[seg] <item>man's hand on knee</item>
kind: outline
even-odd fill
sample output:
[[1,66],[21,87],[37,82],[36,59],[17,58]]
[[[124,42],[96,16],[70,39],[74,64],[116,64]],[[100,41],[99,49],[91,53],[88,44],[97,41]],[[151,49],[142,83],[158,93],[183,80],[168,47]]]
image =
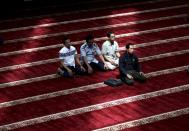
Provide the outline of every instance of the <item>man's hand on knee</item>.
[[133,76],[129,74],[126,74],[127,78],[129,79],[133,79]]

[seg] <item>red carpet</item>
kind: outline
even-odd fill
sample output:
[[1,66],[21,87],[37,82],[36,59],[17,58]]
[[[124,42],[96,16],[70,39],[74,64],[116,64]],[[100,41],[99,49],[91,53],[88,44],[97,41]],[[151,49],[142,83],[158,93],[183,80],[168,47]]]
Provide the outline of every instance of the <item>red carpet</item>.
[[[174,0],[152,0],[154,1],[136,2],[131,3],[121,2],[109,3],[107,7],[100,8],[96,7],[83,11],[63,13],[53,14],[8,20],[4,20],[0,22],[0,36],[5,39],[5,43],[1,46],[0,57],[0,130],[36,131],[73,131],[104,130],[157,131],[161,130],[170,131],[187,131],[189,118],[189,74],[185,71],[189,64],[189,24],[184,21],[186,14],[187,5],[185,0],[178,1]],[[143,72],[149,76],[149,80],[143,84],[135,82],[134,86],[123,85],[119,87],[113,88],[103,84],[103,81],[111,77],[116,78],[119,74],[118,68],[114,71],[102,72],[96,71],[92,76],[83,76],[70,79],[56,76],[56,72],[59,65],[57,58],[58,52],[62,46],[61,39],[64,34],[69,34],[73,43],[79,52],[80,47],[86,34],[92,32],[95,36],[97,43],[101,47],[102,43],[106,38],[106,32],[111,30],[115,32],[119,46],[123,49],[126,43],[131,42],[136,44],[136,53],[139,57]],[[125,52],[122,49],[121,53]]]

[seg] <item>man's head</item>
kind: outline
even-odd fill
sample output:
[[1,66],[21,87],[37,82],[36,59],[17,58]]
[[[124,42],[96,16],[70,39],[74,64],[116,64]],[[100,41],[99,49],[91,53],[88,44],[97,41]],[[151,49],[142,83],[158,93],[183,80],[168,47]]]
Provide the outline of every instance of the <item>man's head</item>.
[[110,42],[114,42],[115,38],[115,34],[113,32],[109,32],[108,31],[107,36],[110,41]]
[[92,46],[94,42],[94,38],[93,35],[89,34],[88,36],[87,34],[85,41],[86,39],[86,42],[90,48]]
[[126,51],[130,54],[133,54],[134,50],[134,45],[132,43],[128,43],[125,47],[126,47]]
[[66,46],[64,47],[70,48],[71,44],[70,39],[66,36],[64,36],[63,39],[63,44]]

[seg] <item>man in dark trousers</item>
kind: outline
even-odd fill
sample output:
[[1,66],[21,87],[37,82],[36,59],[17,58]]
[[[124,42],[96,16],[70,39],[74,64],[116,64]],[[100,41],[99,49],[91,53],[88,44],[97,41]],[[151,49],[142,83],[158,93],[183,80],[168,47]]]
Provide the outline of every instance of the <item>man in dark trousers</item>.
[[134,51],[134,45],[130,43],[126,45],[126,50],[124,54],[120,57],[119,62],[119,68],[121,80],[125,83],[129,85],[133,85],[134,83],[134,79],[139,81],[140,82],[145,82],[147,80],[143,73],[143,72],[140,71],[140,66],[138,61],[138,57],[133,53]]

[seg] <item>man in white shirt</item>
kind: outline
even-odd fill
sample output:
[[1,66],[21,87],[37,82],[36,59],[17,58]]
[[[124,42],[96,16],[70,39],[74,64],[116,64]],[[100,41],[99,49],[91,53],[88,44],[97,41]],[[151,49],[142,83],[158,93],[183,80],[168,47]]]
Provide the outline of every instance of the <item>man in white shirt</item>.
[[[69,38],[65,36],[63,40],[63,44],[64,46],[59,52],[59,57],[61,64],[60,68],[58,68],[58,74],[62,76],[69,77],[73,76],[75,74],[80,74],[78,75],[84,74],[86,70],[85,69],[81,64],[79,60],[79,59],[76,48],[73,46],[71,46],[71,43]],[[77,66],[76,64],[77,62]]]
[[[94,44],[94,37],[92,35],[88,35],[86,38],[86,43],[85,43],[80,47],[81,57],[84,63],[84,64],[87,68],[87,72],[90,74],[92,73],[94,68],[96,68],[102,71],[103,71],[107,70],[107,66],[104,59],[98,46],[95,42]],[[96,59],[96,56],[99,56],[100,61]]]
[[104,57],[104,58],[106,61],[108,68],[112,70],[116,68],[117,66],[118,68],[120,54],[119,51],[119,46],[117,42],[115,40],[115,34],[112,32],[108,32],[107,34],[108,40],[105,41],[102,46],[102,53]]

